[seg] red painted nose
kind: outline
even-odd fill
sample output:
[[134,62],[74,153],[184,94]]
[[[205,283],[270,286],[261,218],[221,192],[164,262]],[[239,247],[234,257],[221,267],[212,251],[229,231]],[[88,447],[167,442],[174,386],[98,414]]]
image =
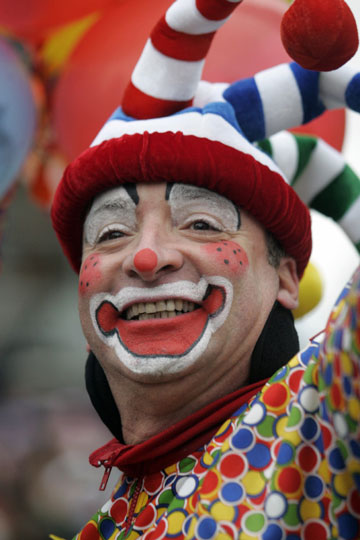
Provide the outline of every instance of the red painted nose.
[[136,253],[135,257],[133,262],[136,269],[140,272],[149,272],[153,271],[156,267],[158,263],[158,259],[156,254],[153,250],[149,248],[145,248]]

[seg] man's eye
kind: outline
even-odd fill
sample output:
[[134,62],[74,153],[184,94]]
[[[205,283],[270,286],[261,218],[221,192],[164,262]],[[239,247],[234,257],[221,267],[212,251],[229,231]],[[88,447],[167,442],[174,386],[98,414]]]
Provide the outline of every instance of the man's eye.
[[212,224],[206,221],[202,220],[196,220],[198,221],[194,221],[191,225],[191,229],[198,231],[220,231],[220,229]]
[[101,232],[98,238],[98,243],[104,242],[106,241],[118,239],[124,237],[124,232],[116,228],[110,228],[110,227],[105,229],[105,230]]

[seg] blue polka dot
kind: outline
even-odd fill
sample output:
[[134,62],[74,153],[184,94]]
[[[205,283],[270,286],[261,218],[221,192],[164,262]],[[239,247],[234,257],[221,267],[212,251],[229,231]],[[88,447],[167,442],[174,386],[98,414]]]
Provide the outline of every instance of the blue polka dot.
[[209,540],[213,537],[216,532],[217,526],[215,520],[209,517],[205,517],[205,518],[201,520],[198,524],[196,532],[198,534],[195,536],[201,540]]
[[350,377],[344,376],[343,379],[343,385],[345,393],[347,396],[351,396],[352,392],[352,385]]
[[304,439],[310,441],[314,439],[318,432],[318,426],[315,420],[311,417],[306,417],[301,427],[301,432]]
[[320,404],[320,415],[323,420],[329,422],[329,418],[327,406],[324,399]]
[[349,514],[344,513],[338,517],[338,524],[339,536],[347,540],[352,540],[359,537],[359,521],[355,518]]
[[164,486],[168,486],[172,484],[177,478],[177,475],[173,474],[169,476],[165,479],[164,484]]
[[300,353],[301,362],[305,365],[307,365],[312,357],[313,354],[317,355],[319,347],[316,345],[312,345],[314,346],[310,346]]
[[243,496],[243,489],[240,484],[239,484],[235,482],[229,482],[225,484],[224,484],[221,489],[221,496],[225,503],[230,503],[228,504],[236,503],[240,502]]
[[287,376],[289,369],[287,366],[284,366],[275,373],[271,379],[272,382],[276,382],[279,381],[283,379]]
[[305,483],[305,494],[311,499],[315,499],[321,496],[324,486],[322,479],[318,476],[314,475],[310,475],[306,478]]
[[285,442],[281,444],[277,460],[280,465],[284,465],[292,461],[294,454],[294,449],[291,444],[287,443],[289,442]]
[[332,449],[329,455],[329,463],[332,468],[337,471],[343,471],[345,468],[345,464],[343,458],[339,449],[337,448],[333,448],[335,449]]
[[253,434],[249,429],[245,428],[241,428],[232,436],[231,440],[232,446],[236,449],[241,450],[245,450],[250,447],[253,443],[254,439],[254,435]]
[[99,529],[104,539],[107,540],[111,537],[115,529],[115,525],[114,521],[108,518],[104,518],[100,523]]
[[328,364],[325,369],[324,374],[325,383],[328,387],[329,386],[332,384],[333,376],[333,369],[331,364]]
[[360,445],[357,441],[353,440],[350,441],[350,445],[353,455],[356,457],[360,457]]
[[127,482],[124,482],[118,489],[116,492],[113,497],[115,501],[118,498],[122,497],[125,493],[128,487],[128,486]]
[[323,438],[321,433],[320,435],[314,443],[316,447],[320,452],[321,453],[323,453],[324,449],[324,443]]
[[263,534],[261,538],[263,539],[261,540],[281,540],[283,536],[283,532],[280,526],[276,524],[273,523],[268,526],[266,530]]
[[246,456],[251,467],[256,470],[263,469],[269,465],[271,458],[271,454],[269,449],[265,444],[258,443],[248,452],[247,452]]

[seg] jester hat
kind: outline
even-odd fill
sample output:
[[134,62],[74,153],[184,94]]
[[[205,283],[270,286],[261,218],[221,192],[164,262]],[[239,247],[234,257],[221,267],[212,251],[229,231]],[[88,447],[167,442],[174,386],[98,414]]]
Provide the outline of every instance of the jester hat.
[[[360,190],[358,178],[344,166],[339,168],[338,153],[326,145],[278,132],[305,123],[319,115],[327,108],[348,106],[355,110],[360,111],[360,77],[349,65],[327,72],[310,71],[296,63],[280,65],[230,85],[200,82],[205,57],[217,29],[224,23],[241,0],[176,0],[153,30],[133,73],[122,103],[102,128],[89,148],[67,167],[55,195],[52,210],[53,225],[65,253],[75,271],[79,271],[81,262],[83,225],[88,208],[94,198],[102,192],[129,182],[172,182],[187,183],[212,190],[230,199],[238,206],[245,209],[269,231],[296,262],[299,276],[303,273],[311,253],[311,226],[308,204],[336,179],[341,191],[345,185],[346,199],[336,217],[339,221],[351,210],[347,223],[350,230],[354,230],[353,207],[359,208]],[[316,188],[311,187],[311,176],[318,165],[327,169],[324,177],[317,171],[320,178]],[[352,37],[357,46],[357,34],[351,22],[347,28],[347,38]],[[317,58],[317,65],[325,64],[325,69],[332,67],[330,59]],[[344,55],[336,54],[333,64],[336,68],[339,61]],[[325,202],[325,213],[331,216],[330,205]],[[352,19],[346,10],[345,22]],[[272,135],[273,139],[259,143]]]

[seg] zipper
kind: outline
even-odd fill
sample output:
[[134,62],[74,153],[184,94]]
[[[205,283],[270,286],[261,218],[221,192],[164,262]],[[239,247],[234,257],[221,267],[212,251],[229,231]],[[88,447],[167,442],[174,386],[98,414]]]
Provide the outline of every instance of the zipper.
[[110,475],[112,468],[112,466],[110,465],[106,465],[106,462],[102,462],[103,466],[104,464],[105,469],[101,482],[99,488],[100,491],[104,491],[106,488]]
[[134,514],[141,490],[142,484],[142,478],[137,478],[135,487],[131,501],[129,512],[126,520],[125,533],[125,537],[127,535],[135,520],[135,518]]

